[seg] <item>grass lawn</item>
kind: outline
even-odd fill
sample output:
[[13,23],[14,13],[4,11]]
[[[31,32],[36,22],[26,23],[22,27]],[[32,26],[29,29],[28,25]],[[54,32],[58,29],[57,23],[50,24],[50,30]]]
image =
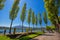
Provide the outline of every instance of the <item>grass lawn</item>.
[[[38,36],[39,35],[43,34],[43,32],[36,32],[38,33],[27,35],[28,36],[24,36],[20,38],[16,39],[17,40],[28,40]],[[15,39],[14,38],[14,40],[15,40]]]
[[11,40],[9,37],[1,35],[0,38],[0,40]]
[[9,37],[5,36],[0,36],[0,40],[28,40],[33,38],[39,35],[43,34],[43,32],[38,32],[36,33],[25,36],[21,37],[17,39],[10,39]]

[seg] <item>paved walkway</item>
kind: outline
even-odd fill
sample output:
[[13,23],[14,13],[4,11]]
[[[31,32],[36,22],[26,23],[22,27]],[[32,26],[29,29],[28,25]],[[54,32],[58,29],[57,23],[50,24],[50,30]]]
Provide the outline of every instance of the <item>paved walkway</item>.
[[56,32],[54,33],[46,33],[43,35],[41,35],[30,40],[60,40],[60,34]]

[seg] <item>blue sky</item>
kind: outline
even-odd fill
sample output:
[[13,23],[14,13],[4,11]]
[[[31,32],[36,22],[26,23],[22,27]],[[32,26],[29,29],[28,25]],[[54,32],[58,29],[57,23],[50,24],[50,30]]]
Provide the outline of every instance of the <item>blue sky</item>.
[[[16,25],[21,25],[22,22],[21,22],[21,20],[20,20],[20,14],[21,14],[22,7],[24,5],[24,3],[27,3],[27,9],[26,9],[28,13],[29,8],[32,8],[33,11],[34,11],[35,15],[39,12],[43,15],[44,10],[45,12],[44,3],[43,0],[21,0],[19,4],[20,9],[18,13],[18,15],[17,18],[14,20],[14,22],[13,22],[13,26],[16,26]],[[12,21],[9,18],[10,11],[14,2],[14,0],[6,0],[6,2],[5,2],[5,7],[3,8],[3,10],[0,10],[0,26],[6,26],[9,27],[10,26],[10,22]],[[24,22],[24,26],[28,26],[28,24],[26,20],[28,19],[26,18],[25,22]],[[45,24],[44,21],[42,21],[42,25],[44,28]],[[48,25],[51,25],[50,21],[48,21]],[[38,26],[40,27],[39,23]],[[32,24],[31,24],[31,27],[32,27]],[[27,15],[27,13],[26,14]],[[43,16],[42,17],[43,18]],[[27,16],[26,16],[27,17]]]

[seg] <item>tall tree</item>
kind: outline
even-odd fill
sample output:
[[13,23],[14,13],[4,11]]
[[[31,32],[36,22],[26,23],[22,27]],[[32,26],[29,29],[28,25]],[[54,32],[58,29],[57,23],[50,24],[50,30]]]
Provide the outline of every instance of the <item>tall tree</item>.
[[38,18],[36,13],[35,22],[36,27],[37,29],[38,22]]
[[48,20],[47,17],[47,13],[45,11],[43,14],[43,17],[44,15],[43,19],[47,27]]
[[[38,21],[40,25],[42,24],[42,18],[40,12],[38,14]],[[41,27],[42,27],[43,26],[41,26]]]
[[22,33],[23,31],[23,25],[26,15],[26,3],[24,3],[24,5],[22,9],[22,12],[20,18],[22,22]]
[[29,29],[30,31],[30,27],[31,19],[31,14],[32,12],[31,7],[28,12],[28,19],[27,20],[29,25]]
[[34,29],[35,20],[35,16],[33,11],[32,14],[32,21],[33,27]]
[[[59,9],[58,9],[60,6],[60,0],[44,0],[45,4],[45,7],[48,14],[48,17],[52,23],[53,24],[56,26],[56,24],[60,24],[59,17],[58,19]],[[59,27],[55,27],[58,28],[59,30]]]
[[15,19],[17,16],[19,10],[19,6],[18,5],[20,1],[21,0],[15,0],[15,1],[10,12],[10,16],[9,17],[11,21],[10,28],[9,34],[10,33],[11,35],[11,30],[12,24]]
[[0,10],[2,10],[4,6],[4,4],[6,0],[0,0]]

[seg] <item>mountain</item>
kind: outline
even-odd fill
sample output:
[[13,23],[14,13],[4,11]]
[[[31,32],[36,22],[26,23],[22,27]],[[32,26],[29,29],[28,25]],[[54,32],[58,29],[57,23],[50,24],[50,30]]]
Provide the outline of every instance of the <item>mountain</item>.
[[0,25],[0,29],[5,29],[3,28],[9,29],[9,27],[1,26]]

